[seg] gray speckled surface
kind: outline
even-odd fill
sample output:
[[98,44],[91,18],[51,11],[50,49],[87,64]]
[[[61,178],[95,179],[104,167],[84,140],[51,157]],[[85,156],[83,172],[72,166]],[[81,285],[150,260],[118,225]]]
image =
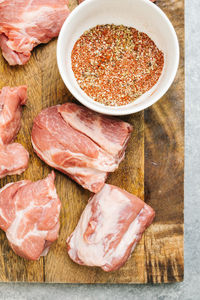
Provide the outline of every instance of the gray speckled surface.
[[200,74],[200,53],[199,49],[200,43],[200,17],[199,19],[200,4],[200,0],[185,0],[186,8],[186,133],[185,156],[186,160],[185,165],[185,279],[183,283],[156,285],[79,285],[57,284],[0,284],[0,299],[10,299],[14,300],[33,299],[60,299],[100,299],[104,300],[109,299],[153,299],[157,299],[161,300],[168,299],[194,300],[199,299],[200,277],[200,203],[199,195],[200,193],[200,156],[199,152],[200,144]]

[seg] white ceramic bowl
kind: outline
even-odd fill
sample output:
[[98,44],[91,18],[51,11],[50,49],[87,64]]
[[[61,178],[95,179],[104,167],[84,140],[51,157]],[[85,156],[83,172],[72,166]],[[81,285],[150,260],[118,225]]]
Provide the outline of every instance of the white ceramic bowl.
[[[177,71],[179,60],[179,46],[177,37],[174,29],[170,21],[160,8],[149,0],[86,0],[73,11],[66,20],[63,25],[58,39],[57,50],[57,61],[59,70],[62,78],[66,86],[77,100],[79,100],[82,104],[95,111],[110,115],[124,115],[134,113],[142,110],[153,104],[163,96],[169,88],[173,81]],[[163,51],[164,55],[164,66],[162,74],[156,85],[150,90],[135,100],[134,102],[127,105],[116,107],[106,106],[95,101],[85,94],[85,93],[79,86],[76,80],[71,67],[71,52],[76,41],[85,31],[99,24],[113,24],[118,25],[122,24],[126,26],[130,26],[135,28],[140,31],[145,32],[156,44],[159,49]]]

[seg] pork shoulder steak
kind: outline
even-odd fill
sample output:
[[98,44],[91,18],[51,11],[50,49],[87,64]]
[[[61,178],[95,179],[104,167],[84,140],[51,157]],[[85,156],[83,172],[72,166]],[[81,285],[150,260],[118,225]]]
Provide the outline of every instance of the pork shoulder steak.
[[101,191],[90,198],[88,203],[82,214],[77,226],[72,234],[67,240],[68,253],[71,259],[75,262],[82,265],[101,267],[104,271],[113,271],[119,269],[128,260],[136,245],[140,240],[145,229],[152,223],[155,213],[153,209],[135,196],[115,186],[105,184]]
[[85,188],[93,192],[98,192],[104,184],[107,177],[108,172],[113,172],[118,168],[119,164],[125,155],[125,151],[132,129],[131,125],[125,122],[97,114],[82,106],[70,103],[56,106],[45,109],[35,118],[32,133],[32,144],[37,155],[49,165],[67,174]]
[[59,226],[59,217],[61,204],[56,192],[54,184],[55,175],[53,171],[46,179],[33,182],[26,180],[8,184],[0,190],[0,228],[5,231],[10,245],[15,253],[24,258],[32,260],[37,260],[42,256],[46,255],[52,242],[53,242],[58,238]]
[[57,37],[63,24],[69,13],[68,4],[68,0],[0,0],[0,45],[4,57],[10,65],[24,65],[30,58],[32,49],[39,44],[49,42],[52,38]]

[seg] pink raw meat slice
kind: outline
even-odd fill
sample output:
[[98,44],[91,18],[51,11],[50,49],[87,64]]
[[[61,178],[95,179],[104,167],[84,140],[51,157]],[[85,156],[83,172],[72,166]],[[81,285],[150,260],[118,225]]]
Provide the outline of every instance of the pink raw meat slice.
[[76,228],[67,241],[68,254],[73,261],[79,264],[91,266],[99,266],[105,271],[113,271],[119,269],[128,260],[136,245],[140,240],[145,229],[152,223],[155,213],[153,209],[135,196],[115,186],[105,184],[101,191],[90,198],[88,204],[83,212]]
[[31,53],[27,53],[25,54],[16,52],[9,48],[7,44],[8,40],[8,39],[5,34],[0,34],[0,47],[2,50],[3,55],[5,59],[9,62],[10,65],[17,65],[15,64],[22,65],[24,64],[29,60]]
[[115,157],[120,157],[124,152],[132,130],[132,126],[129,124],[120,120],[116,119],[97,113],[86,108],[82,106],[71,103],[66,103],[57,108],[61,114],[65,121],[69,123],[72,127],[89,137],[103,149]]
[[[56,141],[49,131],[45,128],[40,128],[35,122],[32,131],[32,144],[35,151],[39,157],[49,165],[68,175],[69,176],[85,188],[94,192],[100,190],[104,183],[108,174],[105,172],[90,168],[77,166],[81,164],[76,158],[70,157],[63,145]],[[67,162],[65,162],[65,157],[66,159]]]
[[2,49],[3,55],[10,65],[14,65],[18,64],[21,65],[26,63],[29,59],[33,48],[39,44],[49,42],[52,38],[57,37],[62,26],[62,25],[69,14],[68,4],[67,0],[4,0],[0,2],[0,46]]
[[0,90],[0,178],[9,175],[16,174],[20,174],[25,171],[28,166],[29,155],[22,145],[16,143],[10,144],[15,138],[20,128],[21,124],[21,106],[25,104],[27,99],[27,86],[20,86],[12,88],[9,87],[5,87]]
[[33,144],[37,147],[36,140],[37,138],[38,143],[42,144],[41,146],[45,147],[49,146],[41,141],[47,137],[43,136],[44,134],[39,133],[39,128],[47,130],[52,137],[55,142],[61,145],[55,144],[61,149],[63,154],[58,153],[54,148],[54,144],[50,144],[51,155],[54,162],[66,168],[75,166],[82,167],[95,168],[101,171],[114,171],[117,167],[117,161],[108,153],[103,150],[95,143],[90,139],[82,133],[76,130],[69,125],[62,117],[58,111],[59,106],[54,106],[44,110],[35,118],[34,123],[34,132],[36,132],[36,128],[38,128],[37,133],[32,135]]
[[4,145],[0,145],[0,178],[2,178],[8,175],[19,174],[23,173],[27,168],[29,159],[29,154],[24,147],[20,144],[16,143],[11,143],[13,144]]
[[[112,121],[108,122],[109,118],[102,116],[101,118],[98,114],[94,114],[98,121],[93,120],[91,134],[86,134],[85,122],[82,131],[79,124],[79,130],[73,127],[64,113],[63,110],[66,106],[59,106],[59,105],[44,110],[35,118],[32,133],[32,144],[35,151],[41,159],[51,166],[67,174],[84,187],[93,192],[98,192],[105,182],[108,172],[112,172],[117,169],[122,159],[124,158],[126,145],[130,136],[131,126],[123,121]],[[106,144],[106,134],[113,132],[113,139],[116,141],[115,134],[117,130],[117,134],[123,136],[123,141],[120,148],[117,144],[117,151],[110,153],[101,147],[102,132],[100,127],[104,126],[106,122],[106,132],[104,136],[104,144]],[[82,118],[82,114],[77,114],[76,117],[77,123],[81,123],[80,119]],[[84,115],[88,114],[88,120],[91,114],[91,111],[85,108]],[[79,112],[83,110],[77,105],[71,105]],[[107,143],[115,144],[109,135],[107,139]],[[110,145],[103,147],[108,149],[116,147]],[[97,137],[94,137],[93,131],[97,133]],[[113,122],[115,125],[115,131],[113,131]],[[126,135],[125,137],[124,131],[126,131]]]
[[54,185],[55,175],[53,171],[46,179],[35,182],[27,181],[21,181],[8,184],[0,190],[0,226],[6,233],[6,235],[11,246],[15,253],[24,258],[32,260],[38,260],[42,255],[46,255],[52,242],[53,242],[58,238],[59,226],[59,217],[61,204]]
[[7,87],[3,87],[0,91],[0,144],[7,144],[13,141],[15,138],[20,128],[21,124],[21,106],[26,104],[27,96],[27,87],[25,86],[20,86],[18,87],[12,87],[14,88]]

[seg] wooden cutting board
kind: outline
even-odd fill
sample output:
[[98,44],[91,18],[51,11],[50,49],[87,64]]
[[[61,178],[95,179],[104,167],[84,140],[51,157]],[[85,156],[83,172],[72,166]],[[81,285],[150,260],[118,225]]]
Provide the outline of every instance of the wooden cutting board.
[[[122,118],[132,124],[134,129],[127,150],[125,159],[120,165],[119,169],[109,176],[108,182],[125,189],[143,199],[156,210],[156,217],[154,222],[146,232],[128,262],[118,271],[107,273],[98,268],[91,268],[77,265],[70,260],[67,254],[65,243],[66,238],[73,231],[86,204],[90,194],[66,176],[56,171],[56,185],[58,193],[62,202],[60,235],[58,241],[54,243],[47,256],[35,262],[27,261],[15,255],[9,246],[4,232],[0,230],[0,281],[5,282],[15,281],[42,282],[91,283],[154,283],[183,281],[183,192],[184,170],[184,5],[183,0],[158,0],[157,5],[163,9],[174,25],[179,38],[181,53],[180,66],[174,83],[165,96],[158,102],[144,111]],[[24,66],[10,67],[0,54],[0,88],[7,85],[14,86],[28,84],[28,99],[27,106],[23,110],[22,127],[16,141],[23,144],[30,154],[30,160],[29,167],[23,175],[6,177],[0,181],[0,188],[9,182],[27,179],[35,181],[43,178],[52,170],[34,154],[30,139],[33,118],[45,107],[74,100],[66,88],[60,77],[56,62],[56,40],[52,40],[49,44],[36,47],[29,62]],[[77,5],[76,0],[70,0],[70,8],[73,9]]]

